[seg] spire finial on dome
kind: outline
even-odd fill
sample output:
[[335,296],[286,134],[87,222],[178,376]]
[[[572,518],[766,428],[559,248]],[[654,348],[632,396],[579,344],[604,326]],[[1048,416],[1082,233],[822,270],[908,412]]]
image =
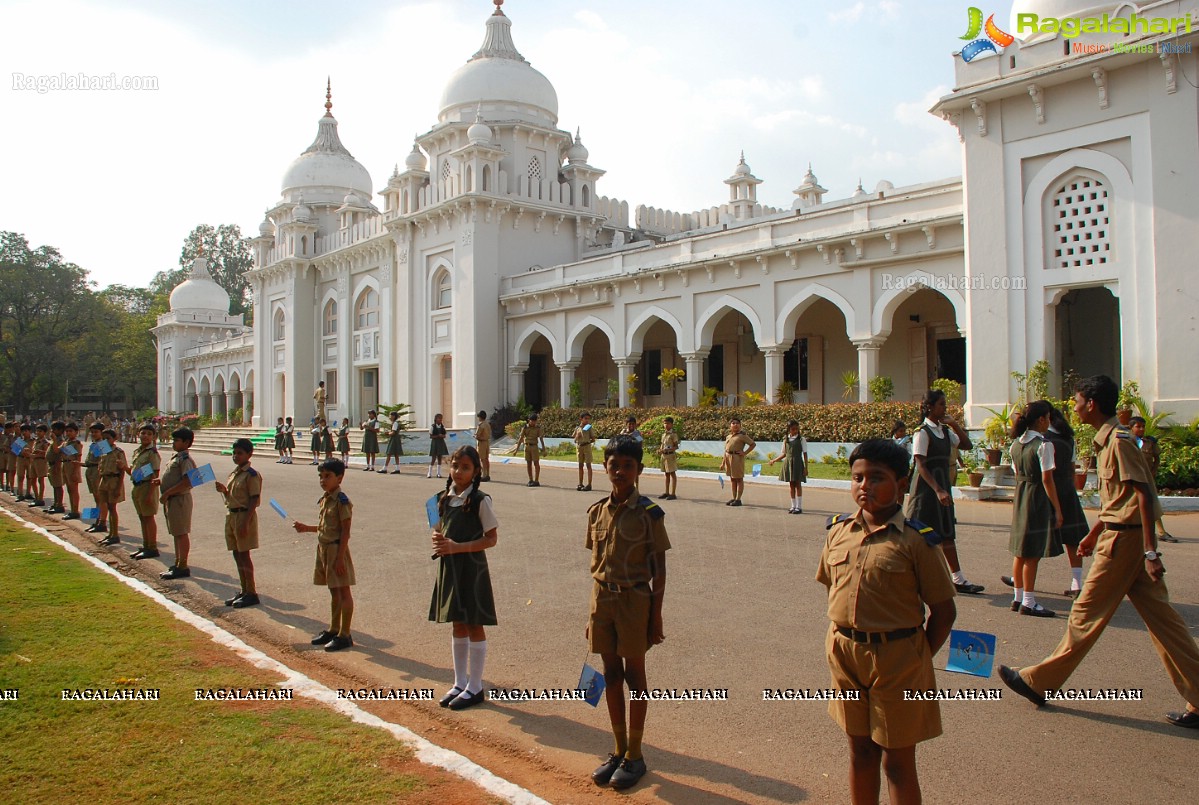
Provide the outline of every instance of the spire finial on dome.
[[494,15],[503,16],[502,7],[504,0],[493,0],[495,7]]
[[326,102],[324,105],[326,110],[325,117],[332,117],[331,110],[332,106],[331,99],[331,78],[327,76],[327,83]]
[[483,58],[502,58],[527,63],[521,54],[517,51],[510,32],[511,22],[503,13],[500,7],[501,3],[496,3],[496,10],[489,18],[486,24],[486,30],[483,45],[468,61],[473,61]]
[[745,158],[744,151],[743,148],[740,152],[740,156],[739,160],[740,164],[744,164],[745,162]]

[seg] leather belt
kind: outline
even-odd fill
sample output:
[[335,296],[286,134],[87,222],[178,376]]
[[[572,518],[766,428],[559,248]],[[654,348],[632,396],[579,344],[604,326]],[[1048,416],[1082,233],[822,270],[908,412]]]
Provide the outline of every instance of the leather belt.
[[228,513],[244,513],[250,510],[247,508],[227,508]]
[[630,591],[641,585],[627,585],[623,586],[612,582],[605,582],[596,580],[596,584],[601,588],[609,592],[618,593]]
[[873,644],[884,643],[909,637],[919,632],[919,627],[915,627],[885,632],[865,632],[838,625],[834,627],[838,633],[858,643],[867,644]]
[[1116,531],[1121,531],[1142,530],[1142,524],[1130,524],[1110,523],[1105,521],[1101,521],[1105,530]]

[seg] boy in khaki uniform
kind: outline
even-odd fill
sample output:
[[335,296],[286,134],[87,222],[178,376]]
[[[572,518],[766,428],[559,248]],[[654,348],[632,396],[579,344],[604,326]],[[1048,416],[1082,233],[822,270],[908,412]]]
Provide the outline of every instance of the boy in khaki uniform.
[[295,520],[293,527],[297,533],[318,533],[318,539],[313,584],[328,587],[331,597],[331,620],[329,629],[323,630],[311,640],[311,645],[323,645],[326,652],[338,651],[353,645],[350,627],[354,608],[351,586],[355,584],[354,568],[349,545],[353,505],[341,488],[346,466],[340,460],[327,459],[318,468],[320,486],[324,493],[321,499],[317,525],[308,525]]
[[490,482],[490,442],[492,438],[491,426],[487,421],[487,413],[484,409],[477,413],[478,422],[475,433],[476,442],[481,464],[481,482]]
[[167,580],[191,577],[188,562],[190,547],[190,535],[193,501],[191,492],[192,486],[188,473],[197,467],[188,451],[194,440],[194,433],[188,428],[182,427],[172,433],[174,453],[161,477],[151,482],[162,490],[160,500],[164,508],[168,532],[174,539],[175,562],[159,577]]
[[[591,416],[588,412],[580,415],[579,423],[572,435],[573,440],[576,446],[578,461],[579,483],[576,491],[592,491],[593,469],[592,446],[596,440],[594,430],[591,425]],[[584,484],[584,468],[586,472],[586,484]]]
[[256,512],[260,502],[262,486],[262,477],[250,464],[253,452],[253,444],[249,439],[241,438],[233,442],[232,455],[235,467],[224,484],[216,482],[216,490],[224,496],[227,509],[225,525],[225,538],[227,549],[232,552],[238,572],[241,589],[239,594],[225,602],[228,607],[241,608],[260,604],[256,591],[253,566],[250,552],[258,547],[258,532]]
[[19,438],[25,443],[25,447],[16,455],[15,470],[16,500],[20,501],[32,499],[32,489],[27,488],[30,461],[32,456],[32,445],[33,439],[31,426],[23,423],[20,427]]
[[61,449],[65,442],[65,435],[66,423],[62,421],[54,421],[51,426],[51,439],[47,450],[48,476],[53,492],[53,503],[46,511],[47,514],[65,513],[64,500],[64,487],[68,465],[66,456],[62,454]]
[[520,434],[514,451],[524,445],[527,472],[529,479],[527,486],[532,487],[539,487],[540,463],[540,452],[545,450],[544,436],[538,421],[538,414],[532,413]]
[[60,448],[62,459],[63,472],[68,510],[62,520],[81,519],[79,489],[82,479],[83,444],[78,438],[79,428],[78,424],[72,421],[65,424],[64,440]]
[[1100,516],[1077,548],[1080,556],[1095,555],[1092,567],[1071,610],[1067,630],[1054,652],[1039,664],[1019,670],[1000,665],[999,675],[1012,690],[1040,706],[1045,705],[1045,691],[1059,690],[1097,641],[1126,595],[1146,624],[1154,645],[1174,685],[1187,703],[1185,711],[1166,713],[1166,719],[1176,726],[1199,729],[1199,649],[1185,621],[1171,605],[1164,578],[1165,570],[1156,546],[1154,524],[1161,511],[1148,465],[1130,430],[1120,425],[1115,415],[1119,389],[1111,378],[1101,375],[1084,379],[1076,386],[1074,411],[1081,421],[1098,429],[1095,441],[1100,501]]
[[11,491],[9,480],[9,468],[16,459],[10,452],[15,430],[14,424],[6,421],[3,426],[3,430],[0,434],[0,490],[7,492]]
[[138,560],[158,557],[160,553],[157,546],[157,528],[156,519],[159,503],[155,481],[158,479],[161,462],[156,443],[157,435],[154,425],[146,424],[139,429],[140,444],[134,452],[129,471],[131,478],[134,472],[145,466],[150,467],[150,474],[140,480],[134,480],[131,495],[135,510],[139,518],[143,539],[143,548],[131,555],[133,559]]
[[853,803],[878,803],[881,783],[880,766],[885,770],[891,803],[919,802],[921,797],[916,765],[916,744],[942,734],[939,706],[936,701],[905,701],[905,692],[936,688],[932,658],[948,638],[956,615],[952,578],[937,535],[927,526],[904,518],[900,503],[909,476],[909,454],[890,438],[864,441],[850,454],[851,492],[859,511],[829,518],[827,535],[815,579],[828,588],[829,629],[825,643],[833,688],[848,695],[829,704],[829,713],[848,736],[850,748],[850,798]]
[[[589,507],[586,546],[592,552],[590,570],[593,581],[590,618],[587,632],[590,650],[602,656],[605,682],[605,700],[615,741],[615,750],[592,775],[594,783],[620,789],[632,787],[647,772],[641,749],[648,702],[643,698],[648,688],[645,664],[646,651],[665,640],[662,611],[666,576],[665,552],[671,547],[664,525],[665,512],[654,502],[638,494],[636,483],[644,468],[642,443],[627,437],[618,437],[608,442],[604,454],[604,464],[612,489],[610,496]],[[624,704],[626,682],[630,695],[627,727]]]
[[101,505],[98,489],[100,477],[99,470],[100,457],[95,448],[103,439],[103,425],[98,422],[94,421],[89,427],[90,441],[83,464],[84,470],[84,477],[89,493],[93,496],[98,512],[98,518],[96,522],[84,531],[95,533],[103,533],[107,531],[107,509]]
[[680,441],[677,434],[674,430],[674,418],[666,417],[663,421],[664,428],[658,452],[661,458],[661,463],[665,481],[665,491],[658,499],[676,500],[677,488],[678,450],[680,445]]
[[129,463],[122,448],[116,444],[117,434],[113,428],[105,428],[102,433],[110,448],[109,452],[99,458],[97,470],[96,497],[103,518],[107,512],[108,536],[100,541],[100,545],[119,545],[119,522],[117,510],[118,503],[125,500],[124,477],[129,472]]
[[48,453],[50,445],[48,437],[48,427],[44,424],[37,424],[35,431],[35,438],[32,444],[32,449],[29,467],[29,493],[32,499],[28,507],[45,507],[44,491],[49,469],[48,462]]

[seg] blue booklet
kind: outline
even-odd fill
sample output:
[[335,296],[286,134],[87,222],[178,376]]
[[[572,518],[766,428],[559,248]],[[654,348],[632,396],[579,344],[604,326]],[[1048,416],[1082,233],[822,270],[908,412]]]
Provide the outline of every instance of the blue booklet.
[[206,483],[215,481],[215,475],[211,464],[206,464],[189,471],[187,475],[193,487],[197,487]]
[[428,522],[431,528],[436,528],[440,520],[439,504],[439,499],[442,493],[438,493],[426,501],[425,505]]
[[762,470],[762,464],[753,464],[752,467],[752,477],[760,477]]
[[65,444],[60,447],[60,453],[68,457],[77,455],[78,451],[74,447],[69,444]]
[[287,512],[283,508],[273,497],[269,502],[270,507],[283,519],[287,519]]
[[133,470],[131,474],[132,481],[135,483],[139,483],[148,478],[151,477],[154,471],[152,464],[147,463],[140,466]]
[[19,455],[23,451],[27,444],[22,438],[16,438],[11,444],[11,450],[14,455]]
[[722,491],[725,487],[725,480],[723,476],[724,475],[718,474],[718,480],[720,484]]
[[80,518],[82,521],[91,522],[98,520],[99,516],[99,508],[95,507],[90,508],[84,508],[81,513]]
[[603,695],[606,683],[603,674],[585,662],[583,666],[580,678],[576,689],[584,692],[584,700],[593,707],[597,707]]
[[100,441],[91,443],[90,452],[95,457],[102,457],[113,451],[112,450],[112,446],[106,441]]
[[945,670],[989,678],[992,672],[996,645],[996,636],[992,634],[959,630],[951,630],[950,645],[947,665]]

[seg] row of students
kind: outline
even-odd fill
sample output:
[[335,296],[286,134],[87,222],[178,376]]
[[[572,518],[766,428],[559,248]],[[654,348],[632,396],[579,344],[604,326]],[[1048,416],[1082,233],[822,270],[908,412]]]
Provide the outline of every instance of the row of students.
[[[379,452],[379,434],[383,427],[376,411],[372,409],[359,428],[364,431],[362,449],[366,457],[365,471],[388,474],[388,468],[394,460],[394,467],[389,474],[400,474],[400,460],[403,455],[403,432],[398,423],[400,413],[393,411],[390,415],[390,427],[386,431],[387,441],[383,469],[376,469],[376,458]],[[337,429],[336,440],[325,418],[318,418],[312,423],[310,450],[312,455],[311,466],[319,465],[322,452],[326,461],[332,459],[335,449],[343,463],[348,466],[351,450],[349,438],[350,420],[345,417]],[[430,462],[427,476],[441,478],[442,461],[448,455],[447,430],[443,423],[443,415],[438,413],[430,429]],[[275,435],[275,449],[279,455],[278,464],[294,464],[295,428],[292,417],[278,417]],[[485,412],[480,412],[481,420],[480,431],[486,418]]]

